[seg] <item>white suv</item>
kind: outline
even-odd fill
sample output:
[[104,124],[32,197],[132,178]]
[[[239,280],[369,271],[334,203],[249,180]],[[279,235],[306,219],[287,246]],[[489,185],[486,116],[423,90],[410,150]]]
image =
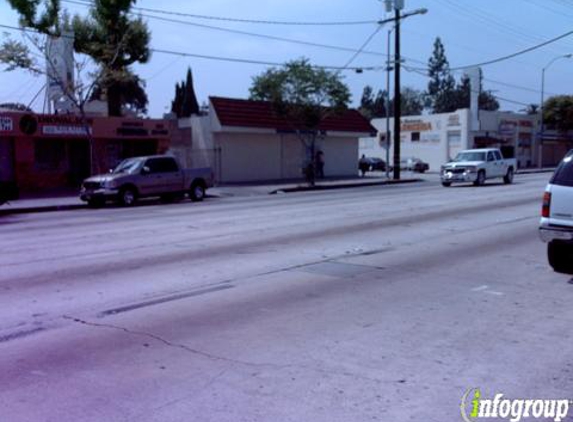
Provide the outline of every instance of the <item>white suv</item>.
[[540,236],[543,241],[548,243],[548,259],[551,266],[558,273],[573,274],[573,150],[571,150],[558,166],[545,190],[542,209],[542,216],[539,229]]

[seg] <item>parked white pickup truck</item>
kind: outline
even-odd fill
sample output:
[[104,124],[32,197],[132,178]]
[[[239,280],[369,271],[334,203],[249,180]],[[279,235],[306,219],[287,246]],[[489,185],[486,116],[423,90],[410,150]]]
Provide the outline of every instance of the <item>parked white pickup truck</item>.
[[194,201],[199,201],[203,200],[207,188],[213,186],[213,174],[211,168],[183,169],[174,157],[157,155],[130,158],[123,161],[109,173],[90,177],[83,182],[80,194],[80,199],[93,206],[102,205],[108,200],[116,201],[125,206],[132,206],[140,197],[151,197],[158,196],[165,199],[169,199],[186,194]]
[[517,164],[516,159],[504,159],[499,149],[478,149],[466,150],[459,152],[455,158],[441,167],[441,180],[443,186],[448,187],[455,182],[471,182],[476,186],[480,186],[484,184],[486,180],[496,178],[503,178],[504,183],[508,184],[512,183]]

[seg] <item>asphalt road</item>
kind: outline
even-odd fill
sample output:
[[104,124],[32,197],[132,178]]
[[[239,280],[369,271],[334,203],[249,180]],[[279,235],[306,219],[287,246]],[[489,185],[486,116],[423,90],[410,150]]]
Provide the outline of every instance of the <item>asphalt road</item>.
[[569,277],[553,273],[546,263],[545,248],[536,235],[541,196],[549,174],[519,175],[511,186],[489,182],[486,187],[441,187],[432,175],[424,183],[240,198],[213,198],[198,204],[188,203],[5,216],[0,218],[0,420],[10,422],[219,421],[460,421],[460,402],[465,391],[478,386],[486,397],[499,392],[513,398],[573,398],[572,286]]

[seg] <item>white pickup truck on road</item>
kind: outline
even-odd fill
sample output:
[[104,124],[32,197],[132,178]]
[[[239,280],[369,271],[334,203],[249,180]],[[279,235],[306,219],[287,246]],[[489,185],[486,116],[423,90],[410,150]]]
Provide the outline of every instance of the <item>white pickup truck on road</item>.
[[514,173],[517,168],[517,163],[516,159],[504,159],[499,149],[491,148],[486,149],[475,149],[460,151],[455,158],[441,167],[441,180],[443,186],[448,187],[455,182],[471,182],[476,186],[480,186],[484,184],[486,180],[496,178],[503,178],[504,183],[509,184],[513,182]]

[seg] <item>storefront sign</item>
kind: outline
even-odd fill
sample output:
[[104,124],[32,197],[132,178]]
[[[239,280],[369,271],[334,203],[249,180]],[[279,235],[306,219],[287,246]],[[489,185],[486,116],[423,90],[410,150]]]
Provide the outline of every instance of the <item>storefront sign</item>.
[[499,134],[502,136],[507,137],[511,137],[515,135],[517,127],[517,122],[515,121],[505,120],[501,120],[499,126]]
[[[69,115],[38,115],[37,117],[39,124],[58,125],[82,125],[83,123],[81,116]],[[94,121],[88,117],[85,121],[86,123],[90,124]]]
[[454,114],[449,116],[448,117],[447,127],[457,126],[461,126],[460,117],[458,114]]
[[417,132],[428,131],[432,130],[432,126],[430,122],[425,122],[421,120],[412,120],[408,121],[409,120],[402,122],[401,129],[401,131],[408,132]]
[[9,132],[13,131],[13,122],[12,118],[8,117],[0,116],[0,132]]
[[421,140],[422,142],[426,142],[439,143],[440,141],[440,134],[437,132],[427,132],[425,133],[421,133]]
[[46,125],[42,127],[42,133],[46,135],[56,135],[79,136],[86,136],[91,133],[91,128],[83,126],[68,126],[60,125],[56,126],[50,125]]

